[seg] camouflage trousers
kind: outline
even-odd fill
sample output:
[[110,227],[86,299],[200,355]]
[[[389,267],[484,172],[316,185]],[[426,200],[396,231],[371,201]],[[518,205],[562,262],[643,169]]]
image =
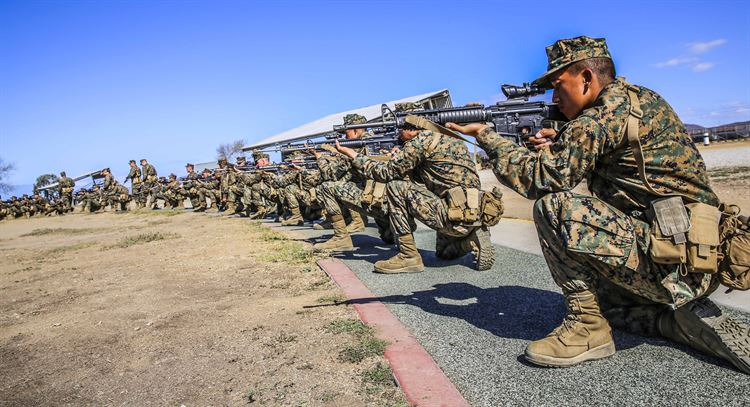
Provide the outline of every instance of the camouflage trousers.
[[161,199],[165,201],[165,208],[168,203],[171,207],[176,208],[180,206],[183,203],[184,197],[179,191],[169,190],[165,190],[167,191],[160,192],[156,194],[154,199]]
[[316,187],[316,193],[318,201],[329,216],[338,215],[343,215],[342,206],[343,205],[350,209],[362,209],[366,211],[368,215],[374,217],[379,226],[388,226],[387,203],[382,207],[370,206],[363,203],[363,189],[355,183],[351,181],[327,181],[320,184]]
[[[657,264],[652,261],[647,253],[649,228],[645,222],[627,215],[596,197],[562,192],[547,194],[535,202],[534,218],[544,256],[554,280],[564,293],[595,289],[603,313],[612,326],[639,334],[656,335],[655,324],[659,313],[681,300],[664,287],[663,281],[667,281],[674,274],[677,266]],[[691,294],[697,297],[707,295],[717,287],[711,289],[706,287]],[[702,273],[685,276],[686,280],[701,278]],[[684,287],[701,285],[695,281],[686,281]]]
[[259,182],[252,185],[251,189],[251,205],[257,208],[263,208],[270,209],[276,207],[279,200],[279,195],[276,190],[265,182]]
[[234,202],[238,207],[242,205],[242,199],[245,194],[245,190],[244,185],[237,184],[230,186],[227,190],[227,202]]
[[415,224],[414,219],[418,220],[437,232],[436,243],[436,256],[443,259],[450,259],[460,257],[467,253],[466,249],[461,248],[460,242],[472,232],[477,227],[468,227],[448,220],[448,206],[445,200],[441,198],[421,184],[408,181],[390,181],[386,185],[386,195],[389,211],[389,218],[391,227],[399,236],[412,233]]
[[73,197],[71,192],[64,192],[60,194],[60,201],[62,206],[62,210],[64,211],[68,211],[72,209],[71,205]]
[[145,205],[147,201],[148,197],[150,193],[150,188],[152,188],[151,183],[147,183],[146,181],[131,184],[131,194],[134,200],[140,204]]
[[311,195],[308,190],[304,190],[297,185],[293,184],[287,186],[283,189],[285,205],[289,208],[297,208],[301,206],[309,207],[312,203]]

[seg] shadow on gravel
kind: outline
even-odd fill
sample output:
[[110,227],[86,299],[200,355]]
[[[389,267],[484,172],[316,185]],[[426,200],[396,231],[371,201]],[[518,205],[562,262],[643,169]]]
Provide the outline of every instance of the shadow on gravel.
[[[333,257],[343,260],[365,260],[374,264],[377,261],[387,259],[397,254],[398,250],[396,244],[386,244],[379,238],[368,235],[359,235],[355,234],[351,236],[354,246],[358,247],[357,251],[336,253]],[[419,249],[425,267],[432,269],[448,268],[457,265],[463,265],[473,269],[473,257],[470,253],[457,259],[449,260],[440,259],[436,257],[434,250]]]
[[[566,312],[563,296],[557,292],[520,286],[504,286],[493,288],[482,288],[466,283],[436,284],[429,290],[415,292],[409,295],[393,295],[376,298],[349,300],[337,304],[360,304],[378,301],[388,304],[404,304],[416,306],[426,312],[443,316],[462,319],[499,337],[532,341],[543,337],[559,325]],[[661,338],[646,337],[617,330],[613,330],[614,339],[618,350],[627,350],[644,344],[677,348],[705,362],[717,365],[726,366],[724,362],[694,351],[686,347]]]

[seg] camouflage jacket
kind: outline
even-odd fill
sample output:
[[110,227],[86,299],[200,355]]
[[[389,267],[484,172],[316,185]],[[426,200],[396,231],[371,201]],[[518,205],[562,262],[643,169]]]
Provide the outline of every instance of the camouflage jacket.
[[228,193],[230,187],[235,185],[237,182],[237,173],[230,166],[226,170],[221,173],[220,185],[220,189],[222,193]]
[[187,189],[189,189],[194,188],[198,186],[198,183],[201,179],[200,175],[194,171],[190,172],[188,172],[183,181],[182,186],[183,187]]
[[[339,154],[332,156],[324,156],[318,159],[317,164],[325,181],[340,180],[350,180],[358,184],[363,184],[367,178],[361,172],[354,170],[353,172],[352,161],[347,157]],[[359,139],[365,139],[375,137],[371,131],[367,131],[361,135]],[[364,146],[356,150],[358,154],[364,156],[368,154],[367,147]]]
[[316,160],[319,169],[321,182],[328,181],[340,181],[338,180],[348,181],[351,177],[351,172],[349,167],[339,164],[338,161],[342,158],[328,155],[324,155]]
[[[487,128],[478,135],[477,140],[490,157],[494,172],[500,182],[528,198],[537,198],[551,192],[570,190],[585,178],[592,194],[632,217],[638,231],[639,248],[647,253],[649,227],[644,214],[652,201],[660,197],[650,193],[640,177],[633,152],[628,143],[625,129],[630,107],[626,83],[619,79],[605,87],[592,106],[584,110],[580,116],[565,125],[550,148],[534,152],[510,142]],[[654,92],[643,87],[637,87],[640,106],[643,114],[639,124],[639,132],[648,182],[660,194],[679,194],[691,200],[717,206],[720,201],[710,187],[705,164],[683,124],[666,101]],[[707,290],[711,280],[710,275],[691,274],[688,278],[682,279],[675,270],[662,281],[662,285],[671,292],[676,301],[697,297]]]
[[131,185],[133,184],[137,184],[141,182],[141,171],[137,166],[133,166],[132,168],[131,166],[128,174],[125,179],[125,183],[126,182],[131,179]]
[[72,178],[66,176],[59,179],[58,184],[59,191],[61,191],[62,192],[64,188],[68,188],[70,193],[71,192],[75,185],[75,183]]
[[303,170],[301,176],[301,187],[306,190],[314,188],[320,183],[321,176],[320,175],[320,171],[314,170]]
[[150,177],[157,177],[157,172],[155,168],[152,164],[148,163],[146,165],[142,166],[142,177],[143,181],[145,181]]
[[463,186],[467,188],[479,188],[480,184],[475,164],[466,146],[463,142],[451,137],[429,131],[422,131],[411,140],[406,141],[395,157],[387,161],[374,160],[364,156],[358,156],[353,162],[354,168],[361,172],[367,177],[379,182],[385,182],[404,179],[408,176],[414,181],[424,184],[427,188],[438,196],[443,197],[446,191],[456,186]]
[[237,174],[237,179],[238,183],[245,186],[250,187],[254,184],[260,182],[263,176],[261,171],[255,171],[253,172],[241,172]]
[[108,173],[104,178],[102,186],[102,191],[104,191],[108,190],[113,187],[114,187],[115,181],[112,175]]
[[[478,135],[477,140],[490,157],[494,172],[502,183],[528,198],[535,199],[548,193],[569,190],[585,179],[592,194],[628,214],[639,218],[657,196],[650,193],[640,178],[635,159],[624,132],[630,106],[625,81],[619,79],[605,87],[593,105],[583,111],[579,117],[567,123],[561,130],[555,142],[550,148],[535,152],[516,145],[487,129]],[[709,185],[705,164],[684,126],[667,102],[654,92],[643,87],[638,87],[638,96],[643,112],[639,130],[647,176],[652,188],[663,194],[679,194],[694,200],[717,206],[720,202]]]

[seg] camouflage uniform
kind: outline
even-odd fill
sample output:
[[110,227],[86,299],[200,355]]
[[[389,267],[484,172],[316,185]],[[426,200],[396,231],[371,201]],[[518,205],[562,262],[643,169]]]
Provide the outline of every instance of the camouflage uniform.
[[155,196],[159,187],[158,183],[157,172],[154,166],[145,160],[141,160],[142,163],[145,162],[141,168],[142,180],[141,189],[139,197],[142,206],[146,205],[148,201],[148,196],[151,195],[152,199],[151,205],[152,209],[156,207],[156,200]]
[[251,206],[255,207],[255,212],[250,216],[254,218],[262,218],[276,211],[281,212],[282,210],[278,208],[280,205],[280,195],[276,187],[278,183],[274,174],[263,171],[259,171],[260,176],[260,180],[251,186]]
[[[316,161],[320,171],[320,177],[321,181],[316,190],[319,202],[328,217],[344,215],[342,206],[352,210],[353,221],[354,225],[350,224],[347,230],[351,232],[362,230],[368,223],[367,214],[374,217],[382,239],[387,243],[392,243],[392,237],[390,233],[390,227],[385,214],[388,209],[382,208],[370,207],[364,204],[362,200],[367,177],[351,165],[352,161],[347,157],[338,155],[334,156],[327,156],[323,155]],[[362,115],[346,115],[343,121],[345,125],[365,123],[366,119]],[[366,131],[358,139],[365,139],[375,137],[372,132]],[[356,151],[361,155],[365,155],[369,152],[365,146]]]
[[131,195],[135,198],[137,206],[140,207],[145,206],[146,201],[146,197],[148,192],[143,189],[144,185],[141,178],[142,177],[140,168],[136,164],[135,160],[130,160],[130,168],[129,172],[124,181],[125,184],[129,179],[131,182]]
[[[651,192],[639,174],[637,161],[625,135],[633,101],[639,103],[642,115],[635,114],[648,182],[659,194],[683,196],[687,200],[717,206],[720,202],[710,187],[705,164],[683,124],[666,101],[656,93],[644,87],[630,85],[619,78],[603,88],[594,102],[563,127],[551,147],[535,152],[510,142],[488,128],[478,134],[477,140],[490,158],[494,172],[501,183],[530,199],[535,199],[534,218],[545,258],[553,278],[568,299],[569,313],[563,325],[545,338],[531,343],[526,351],[526,358],[540,365],[568,366],[564,359],[570,356],[559,356],[554,363],[536,358],[540,355],[564,355],[575,346],[583,346],[579,358],[600,347],[590,341],[598,335],[612,342],[611,333],[594,334],[610,330],[607,323],[629,331],[648,335],[661,334],[726,358],[738,367],[742,364],[720,352],[721,338],[708,348],[699,343],[704,337],[717,335],[719,331],[701,324],[699,314],[674,323],[674,314],[686,315],[691,312],[676,308],[694,310],[693,301],[708,295],[718,287],[718,281],[711,274],[681,273],[678,265],[656,264],[649,255],[650,227],[646,214],[652,202],[662,197]],[[546,49],[551,63],[548,73],[535,82],[548,87],[547,76],[575,61],[593,57],[610,58],[603,39],[579,38],[559,41]],[[569,191],[585,179],[592,195],[575,194]],[[610,356],[615,351],[613,342],[609,351],[587,359]],[[676,333],[675,326],[691,334]],[[596,323],[603,313],[606,320]],[[557,336],[564,345],[554,342]]]
[[183,198],[188,198],[194,210],[199,210],[197,211],[205,210],[206,206],[206,197],[200,187],[200,175],[193,170],[193,164],[186,164],[187,175],[184,178],[183,182],[179,191]]
[[[414,217],[438,232],[436,255],[442,258],[456,258],[468,252],[468,248],[459,244],[461,240],[473,232],[476,228],[448,220],[447,190],[457,186],[479,189],[480,185],[475,165],[464,143],[456,139],[439,133],[423,130],[415,137],[405,142],[401,150],[393,159],[386,161],[373,160],[365,156],[358,156],[353,162],[353,166],[367,177],[386,184],[386,192],[389,220],[394,233],[400,236],[412,234]],[[415,181],[406,181],[407,176]]]
[[72,195],[75,184],[72,178],[66,176],[65,172],[61,172],[61,176],[58,182],[59,194],[59,198],[62,205],[63,205],[64,211],[72,210],[71,204],[72,200]]
[[[563,128],[551,148],[534,152],[510,142],[488,129],[479,134],[477,140],[490,158],[495,173],[500,182],[527,198],[538,199],[534,208],[534,218],[548,265],[556,282],[566,292],[597,286],[596,280],[603,278],[639,297],[649,300],[651,310],[636,312],[638,320],[632,321],[627,317],[630,312],[615,310],[624,320],[609,320],[614,325],[653,333],[655,316],[662,308],[655,304],[672,304],[680,306],[691,300],[708,294],[716,288],[709,275],[692,273],[681,277],[676,265],[653,264],[647,253],[650,229],[645,214],[652,200],[659,198],[648,191],[639,176],[632,150],[624,144],[624,130],[630,106],[625,81],[620,78],[603,89],[595,103]],[[644,115],[639,127],[649,182],[659,193],[679,194],[717,207],[719,201],[709,185],[705,164],[685,128],[670,106],[656,92],[638,86],[638,95]],[[568,191],[585,179],[593,196],[578,195]]]
[[165,209],[168,204],[172,210],[178,208],[185,198],[183,194],[183,188],[181,183],[176,178],[176,174],[169,174],[169,180],[163,184],[161,190],[155,195],[155,199],[162,199],[165,203]]
[[198,191],[203,197],[203,206],[207,205],[206,198],[210,199],[210,204],[209,208],[215,206],[218,211],[219,201],[219,182],[208,169],[206,169],[198,182]]

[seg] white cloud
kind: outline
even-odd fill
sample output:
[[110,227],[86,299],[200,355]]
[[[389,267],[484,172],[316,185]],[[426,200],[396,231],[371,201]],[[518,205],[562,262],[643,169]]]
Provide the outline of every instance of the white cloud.
[[716,65],[714,62],[704,61],[695,55],[703,54],[713,49],[726,43],[726,39],[721,38],[719,39],[702,42],[693,42],[685,44],[689,54],[694,56],[684,55],[680,56],[661,62],[654,64],[655,67],[660,68],[680,66],[684,65],[689,66],[693,72],[703,72],[712,68]]
[[694,42],[686,44],[691,53],[696,54],[701,54],[706,52],[714,48],[725,44],[728,40],[721,38],[723,39],[718,39],[710,41],[702,42]]
[[694,65],[693,64],[692,70],[695,72],[703,72],[708,70],[714,67],[716,63],[708,62],[701,62]]
[[694,57],[689,57],[687,58],[673,58],[667,61],[657,63],[655,66],[660,68],[681,65],[696,61],[698,59]]

